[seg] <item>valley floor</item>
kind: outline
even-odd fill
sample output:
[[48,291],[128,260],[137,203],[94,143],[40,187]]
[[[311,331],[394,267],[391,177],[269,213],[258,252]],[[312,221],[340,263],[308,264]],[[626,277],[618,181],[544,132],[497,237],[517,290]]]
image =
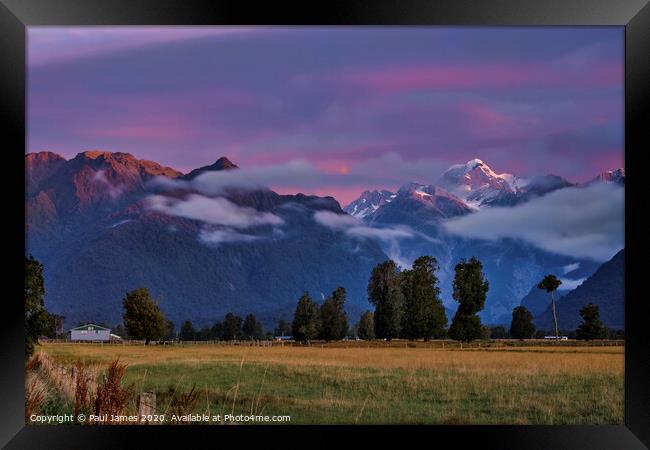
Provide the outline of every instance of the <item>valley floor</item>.
[[[620,346],[581,346],[559,345],[468,348],[419,346],[403,342],[379,345],[287,346],[264,347],[205,344],[162,346],[51,343],[42,345],[37,349],[55,364],[70,367],[80,359],[99,380],[104,369],[116,358],[128,365],[123,381],[125,385],[133,384],[134,392],[152,391],[157,395],[156,411],[169,417],[179,393],[189,393],[194,386],[195,396],[192,406],[194,414],[221,414],[288,415],[292,424],[622,424],[624,420],[624,348]],[[73,412],[74,387],[64,393],[49,393],[46,410],[52,413]],[[52,386],[41,372],[41,385]],[[134,403],[126,408],[136,412]]]

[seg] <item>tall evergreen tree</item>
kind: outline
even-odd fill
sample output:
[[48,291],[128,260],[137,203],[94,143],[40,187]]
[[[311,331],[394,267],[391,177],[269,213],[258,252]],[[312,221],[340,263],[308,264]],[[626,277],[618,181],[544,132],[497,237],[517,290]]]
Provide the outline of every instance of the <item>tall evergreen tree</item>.
[[239,339],[242,335],[242,319],[231,312],[226,314],[222,323],[222,339],[228,341],[235,340]]
[[439,297],[440,291],[436,274],[438,264],[435,258],[428,256],[422,256],[415,260],[411,269],[401,272],[402,289],[404,296],[404,312],[402,332],[403,336],[408,339],[417,339],[422,338],[427,339],[444,337],[447,320],[444,307]]
[[166,320],[165,323],[164,329],[163,338],[167,340],[174,340],[176,336],[175,335],[175,327],[174,323],[170,320]]
[[192,341],[196,340],[197,334],[192,322],[188,320],[183,322],[180,328],[179,335],[181,340],[186,341]]
[[607,330],[599,317],[599,306],[595,304],[589,303],[582,308],[579,313],[583,320],[583,321],[576,330],[576,338],[582,340],[606,339],[607,335]]
[[484,277],[482,264],[477,258],[473,257],[468,261],[462,259],[455,267],[455,275],[453,283],[453,297],[459,304],[459,305],[449,330],[449,335],[452,339],[464,341],[468,341],[479,339],[483,336],[483,331],[481,323],[477,313],[483,309],[489,287],[489,283]]
[[320,308],[321,319],[320,338],[327,341],[343,339],[348,331],[348,325],[347,316],[344,309],[344,305],[346,297],[346,290],[342,287],[338,287],[329,298],[327,298]]
[[197,331],[196,336],[196,340],[199,341],[207,341],[211,340],[211,327],[207,325],[204,325],[201,329]]
[[134,339],[144,339],[147,346],[151,340],[156,340],[162,338],[165,330],[165,318],[156,301],[153,300],[146,288],[141,287],[126,294],[123,303],[124,312],[123,317],[124,325],[129,336]]
[[372,270],[367,289],[369,301],[375,306],[374,319],[374,328],[375,334],[378,338],[390,340],[399,337],[402,325],[403,309],[403,294],[401,289],[399,268],[394,261],[389,260],[378,265]]
[[518,306],[513,309],[510,331],[510,336],[514,339],[530,339],[533,335],[535,331],[535,327],[533,323],[533,315],[523,306]]
[[248,314],[245,318],[242,327],[242,333],[246,339],[257,340],[263,338],[263,331],[262,326],[257,320],[254,314]]
[[370,311],[366,311],[361,317],[357,326],[358,330],[358,334],[361,339],[366,340],[371,340],[375,338],[374,325],[373,313]]
[[223,338],[223,326],[222,322],[218,321],[219,322],[215,322],[211,328],[211,337],[216,340],[222,340]]
[[38,337],[47,331],[51,324],[51,318],[44,306],[44,300],[45,290],[43,274],[44,269],[41,263],[30,255],[31,256],[25,258],[25,355],[27,358],[33,354],[35,345],[38,345]]
[[538,289],[542,289],[551,294],[551,299],[552,313],[554,321],[554,325],[556,340],[559,340],[559,335],[557,315],[554,295],[554,291],[556,291],[562,283],[561,280],[557,279],[554,275],[546,275],[544,278],[537,286]]
[[293,338],[297,341],[309,342],[309,341],[317,338],[320,330],[320,314],[318,305],[311,299],[308,293],[304,293],[300,298],[296,307],[292,324],[292,332]]

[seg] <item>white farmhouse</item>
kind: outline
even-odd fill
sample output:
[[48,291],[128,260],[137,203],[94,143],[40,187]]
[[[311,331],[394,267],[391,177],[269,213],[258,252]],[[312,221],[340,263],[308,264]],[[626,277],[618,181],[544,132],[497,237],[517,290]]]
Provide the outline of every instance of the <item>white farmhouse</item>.
[[106,342],[110,341],[111,337],[111,329],[94,324],[84,324],[70,330],[70,341],[83,341]]

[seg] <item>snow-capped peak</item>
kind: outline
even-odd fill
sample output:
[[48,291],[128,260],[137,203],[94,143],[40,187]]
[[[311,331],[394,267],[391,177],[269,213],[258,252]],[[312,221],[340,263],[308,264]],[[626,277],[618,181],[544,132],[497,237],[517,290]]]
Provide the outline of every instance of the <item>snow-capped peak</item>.
[[363,192],[361,196],[356,200],[352,202],[344,208],[344,211],[353,216],[361,219],[375,211],[384,204],[389,203],[395,198],[396,194],[387,190],[368,190]]
[[625,169],[619,167],[619,169],[603,172],[589,182],[590,183],[596,182],[613,183],[625,186]]
[[471,192],[481,189],[490,188],[498,190],[516,191],[517,181],[514,175],[507,173],[498,174],[494,171],[484,162],[481,159],[475,158],[466,163],[453,165],[443,174],[440,184],[449,190],[462,196],[467,195]]
[[465,164],[465,166],[472,169],[476,167],[481,165],[485,165],[483,161],[480,159],[476,158],[469,161]]

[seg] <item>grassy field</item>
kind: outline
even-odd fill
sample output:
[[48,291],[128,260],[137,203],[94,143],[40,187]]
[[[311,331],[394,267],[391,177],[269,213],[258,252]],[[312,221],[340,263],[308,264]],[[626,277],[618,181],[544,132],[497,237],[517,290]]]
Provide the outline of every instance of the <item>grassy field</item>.
[[[175,393],[189,391],[193,386],[199,393],[193,412],[212,414],[222,413],[280,415],[290,415],[292,424],[332,423],[355,424],[623,424],[624,380],[623,376],[624,350],[621,346],[569,346],[466,348],[388,347],[365,348],[360,346],[264,347],[234,346],[213,344],[161,346],[73,344],[42,344],[38,349],[62,365],[71,365],[80,360],[98,373],[116,358],[127,365],[124,382],[134,385],[136,392],[153,391],[157,396],[157,411],[165,413]],[[64,398],[58,408],[72,408]]]

